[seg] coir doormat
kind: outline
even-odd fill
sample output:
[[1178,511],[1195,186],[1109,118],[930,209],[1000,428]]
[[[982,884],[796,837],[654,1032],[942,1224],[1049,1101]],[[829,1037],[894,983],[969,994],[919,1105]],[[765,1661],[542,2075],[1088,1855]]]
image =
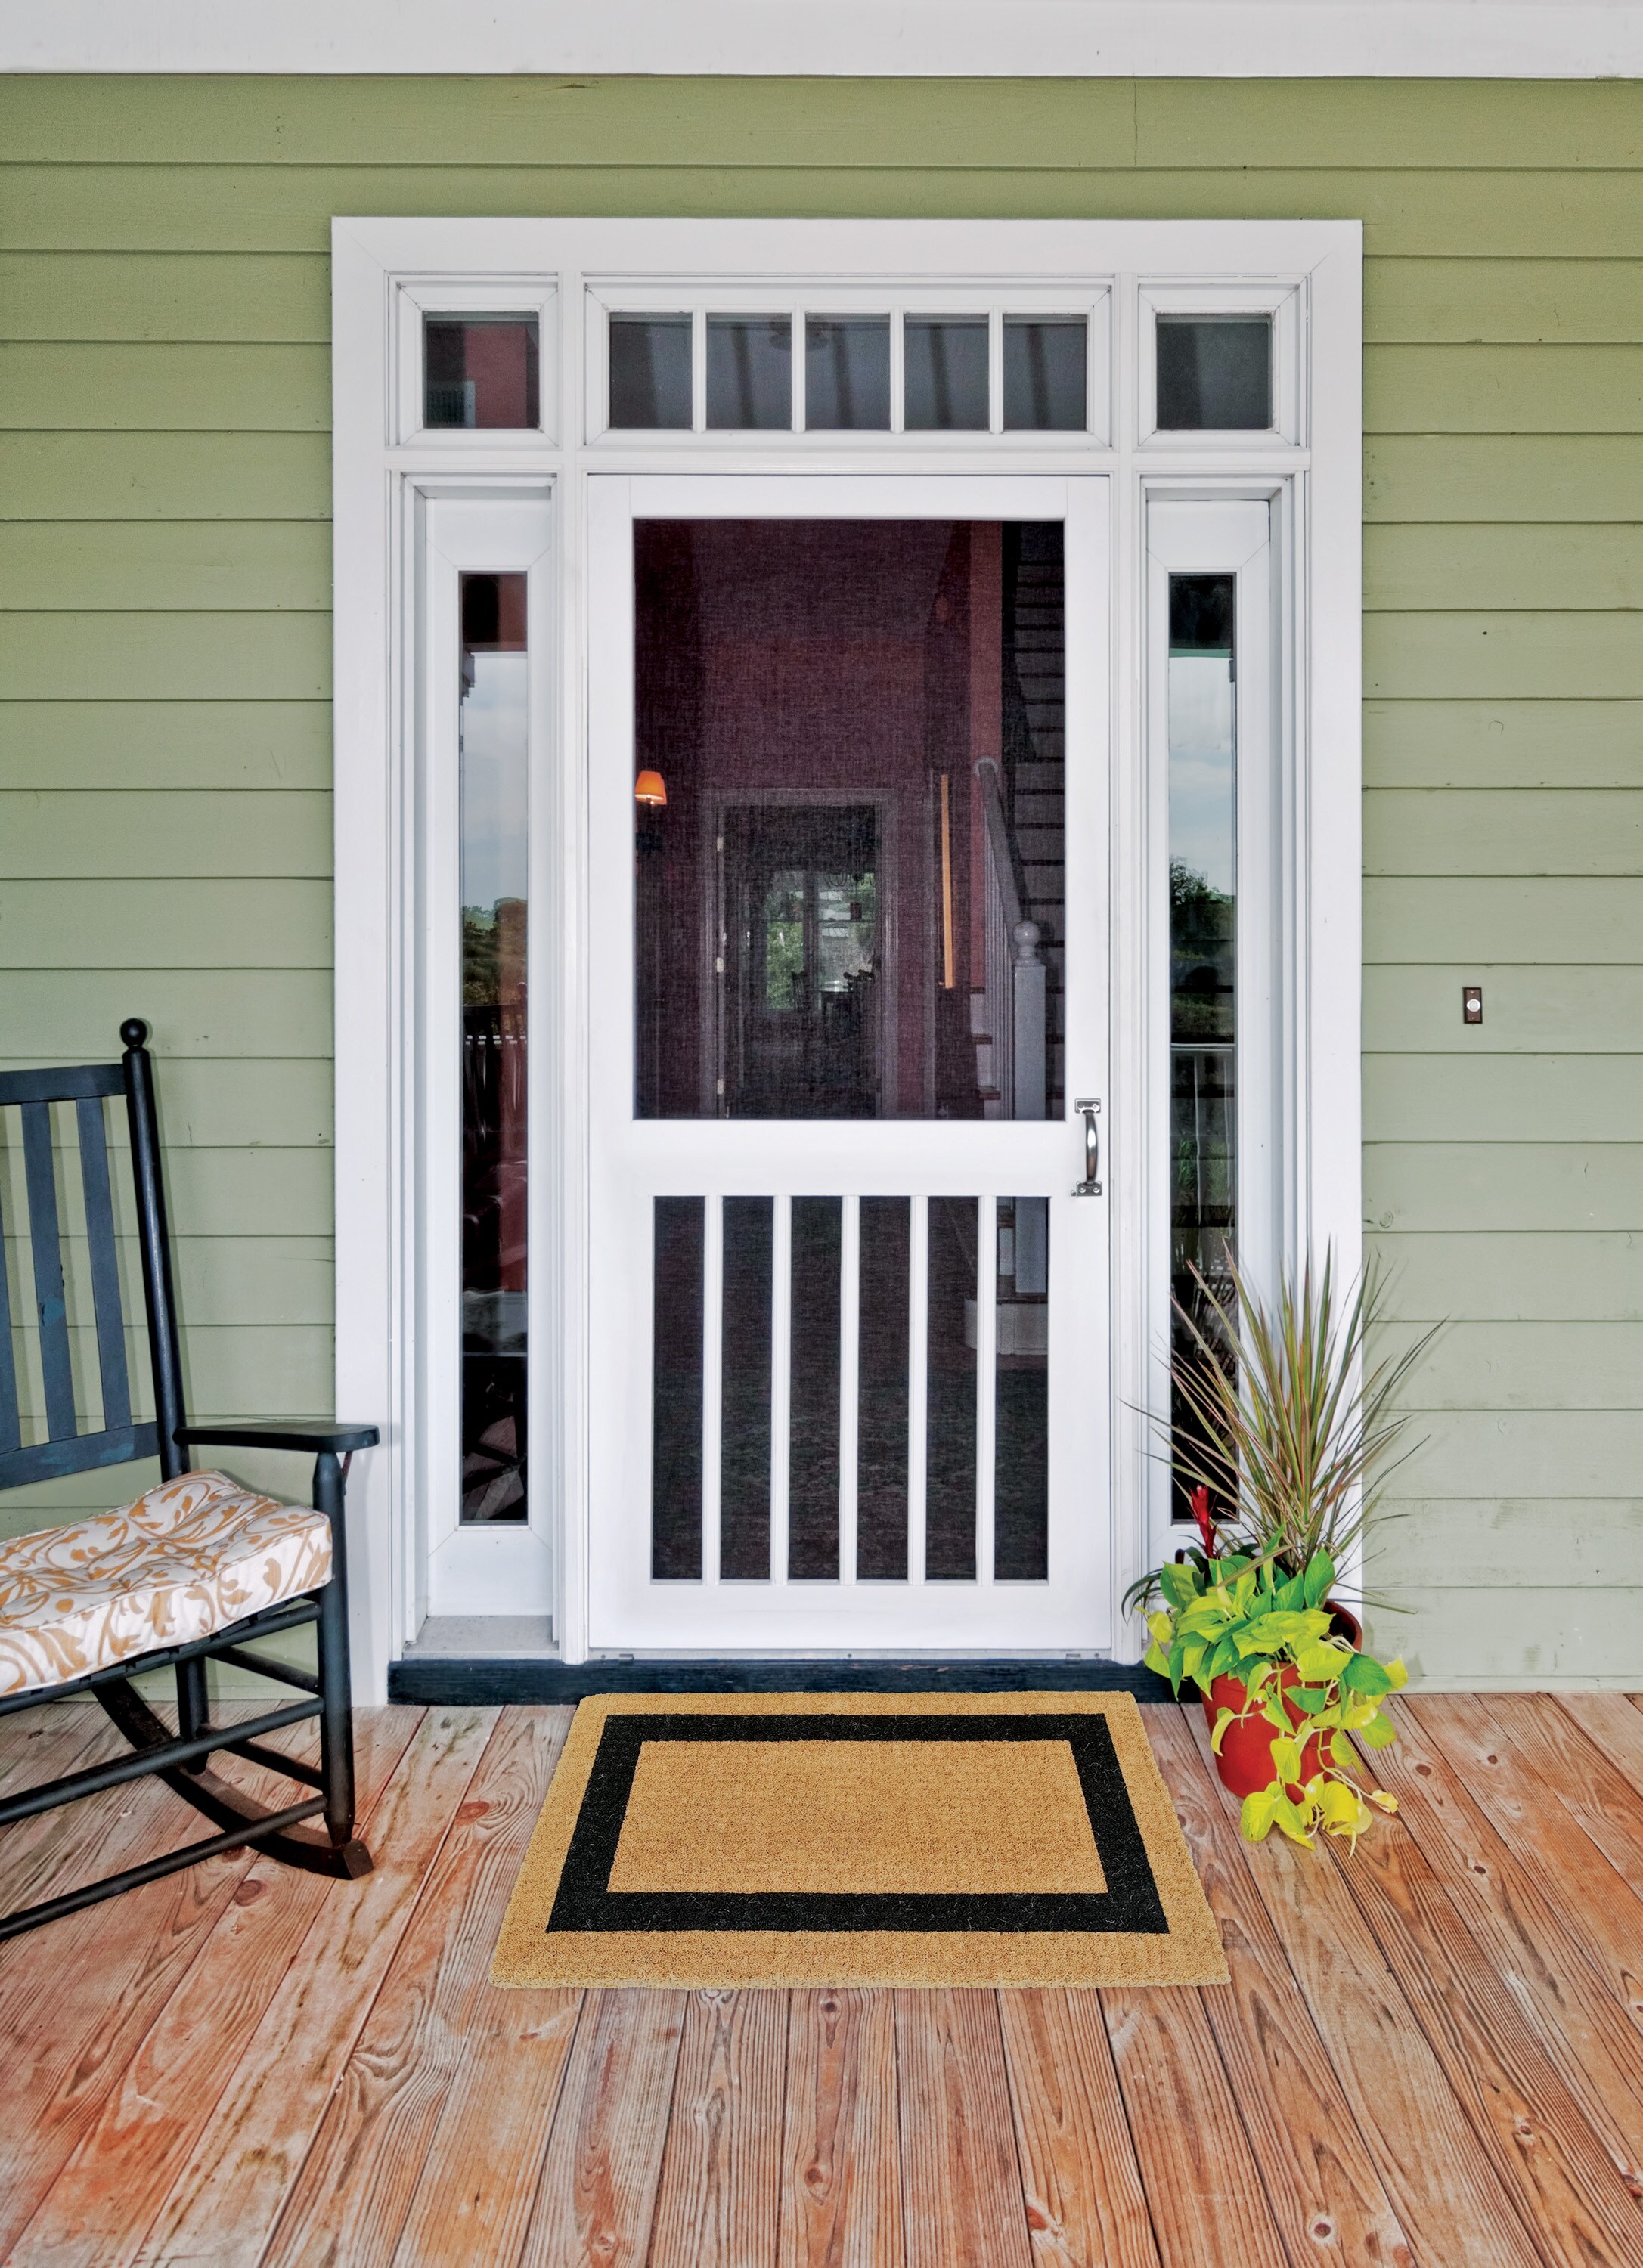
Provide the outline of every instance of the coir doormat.
[[1210,1984],[1227,1979],[1219,1938],[1131,1697],[1124,1693],[607,1696],[581,1703],[505,1916],[491,1977],[501,1985],[966,1985]]

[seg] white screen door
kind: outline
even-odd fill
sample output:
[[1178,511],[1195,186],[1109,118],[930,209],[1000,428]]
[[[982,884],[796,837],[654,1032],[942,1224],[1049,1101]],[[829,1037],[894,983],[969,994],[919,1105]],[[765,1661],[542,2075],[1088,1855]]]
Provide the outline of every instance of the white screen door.
[[702,1653],[1102,1650],[1111,1644],[1109,1245],[1105,1198],[1075,1192],[1101,1120],[1108,1056],[1108,482],[1102,478],[596,476],[589,482],[591,959],[589,1639],[594,1649]]

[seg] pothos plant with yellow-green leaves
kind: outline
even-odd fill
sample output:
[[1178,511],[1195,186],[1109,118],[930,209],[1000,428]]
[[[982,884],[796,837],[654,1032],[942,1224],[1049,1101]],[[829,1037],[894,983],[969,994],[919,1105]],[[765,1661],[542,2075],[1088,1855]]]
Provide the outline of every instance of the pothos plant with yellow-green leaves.
[[1372,1822],[1371,1806],[1389,1814],[1397,1808],[1393,1795],[1359,1784],[1354,1738],[1372,1751],[1390,1745],[1396,1734],[1381,1703],[1407,1682],[1402,1660],[1381,1662],[1332,1632],[1333,1615],[1324,1604],[1337,1575],[1330,1553],[1319,1550],[1296,1575],[1288,1575],[1271,1560],[1201,1553],[1158,1572],[1163,1605],[1149,1614],[1148,1667],[1169,1678],[1177,1696],[1184,1681],[1196,1681],[1214,1708],[1212,1743],[1226,1778],[1229,1740],[1239,1751],[1242,1777],[1259,1778],[1269,1750],[1271,1779],[1244,1794],[1241,1822],[1246,1837],[1259,1842],[1275,1826],[1292,1841],[1310,1845],[1320,1830],[1352,1844]]

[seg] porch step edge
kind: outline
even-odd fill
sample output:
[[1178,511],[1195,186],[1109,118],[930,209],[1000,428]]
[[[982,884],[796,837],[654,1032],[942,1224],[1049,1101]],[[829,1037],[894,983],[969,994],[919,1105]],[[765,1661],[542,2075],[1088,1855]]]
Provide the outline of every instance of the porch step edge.
[[604,1693],[874,1692],[1128,1691],[1142,1701],[1164,1702],[1172,1698],[1168,1682],[1143,1668],[1091,1660],[1039,1659],[883,1660],[596,1660],[578,1664],[521,1658],[469,1659],[425,1656],[398,1660],[388,1666],[389,1702],[432,1705],[509,1705],[567,1703]]

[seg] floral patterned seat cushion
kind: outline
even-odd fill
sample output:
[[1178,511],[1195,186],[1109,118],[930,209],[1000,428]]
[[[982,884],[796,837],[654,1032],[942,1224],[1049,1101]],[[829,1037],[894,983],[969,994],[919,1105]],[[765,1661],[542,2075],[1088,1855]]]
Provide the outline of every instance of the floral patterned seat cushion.
[[156,1487],[124,1508],[0,1543],[0,1697],[49,1688],[155,1650],[195,1640],[326,1583],[332,1570],[329,1521],[320,1512],[249,1492],[219,1471],[195,1471]]

